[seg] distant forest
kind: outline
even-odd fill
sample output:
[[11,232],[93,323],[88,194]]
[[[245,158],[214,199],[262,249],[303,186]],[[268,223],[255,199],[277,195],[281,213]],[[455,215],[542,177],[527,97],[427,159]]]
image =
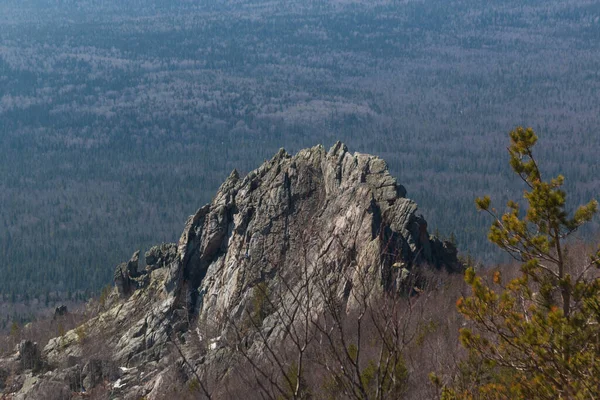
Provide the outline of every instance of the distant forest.
[[[314,0],[199,0],[3,0],[0,5],[0,290],[3,301],[88,296],[110,282],[115,264],[127,260],[135,250],[178,238],[187,216],[206,203],[233,168],[246,174],[283,147],[290,152],[321,143],[328,147],[342,139],[351,150],[380,155],[428,220],[430,233],[454,237],[461,252],[491,264],[502,259],[485,238],[489,220],[475,211],[474,197],[489,193],[500,207],[507,198],[519,198],[523,189],[511,179],[506,159],[507,133],[517,125],[532,126],[540,136],[539,157],[550,161],[546,174],[564,173],[573,207],[600,195],[600,5],[597,1],[513,0],[487,2],[471,0]],[[597,222],[589,232],[600,230]]]

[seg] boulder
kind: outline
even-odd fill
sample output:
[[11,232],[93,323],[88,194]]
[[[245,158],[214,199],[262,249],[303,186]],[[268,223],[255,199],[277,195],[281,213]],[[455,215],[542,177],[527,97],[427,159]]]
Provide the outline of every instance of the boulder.
[[177,256],[177,245],[174,243],[163,243],[163,244],[156,246],[151,247],[145,254],[146,270],[151,271],[159,268],[168,267],[171,263],[175,261]]
[[86,391],[92,389],[104,381],[113,381],[119,378],[121,372],[114,362],[106,360],[96,359],[90,359],[84,366],[81,374],[83,387]]
[[64,383],[55,381],[41,380],[36,384],[25,394],[24,399],[27,400],[63,400],[72,398],[72,394],[68,385]]
[[19,343],[18,348],[18,359],[20,363],[20,368],[23,370],[32,370],[35,372],[41,370],[44,365],[37,343],[28,340],[24,340]]
[[141,275],[138,271],[140,250],[137,250],[128,262],[119,264],[116,268],[114,274],[114,282],[120,296],[123,297],[127,297],[135,290],[136,286],[134,279],[139,277]]
[[54,313],[54,317],[55,319],[59,317],[65,316],[68,312],[68,309],[66,305],[63,305],[56,307]]

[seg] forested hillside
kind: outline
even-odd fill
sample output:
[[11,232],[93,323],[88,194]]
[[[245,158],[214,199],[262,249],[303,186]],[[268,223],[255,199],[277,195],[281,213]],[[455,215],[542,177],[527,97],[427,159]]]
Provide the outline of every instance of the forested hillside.
[[474,211],[473,198],[487,192],[500,203],[516,188],[505,162],[506,132],[518,124],[533,126],[542,140],[539,152],[550,174],[564,173],[573,207],[598,195],[600,184],[600,101],[600,4],[585,0],[564,1],[510,0],[498,2],[439,0],[411,1],[255,0],[245,1],[121,0],[99,1],[4,0],[0,4],[0,289],[5,300],[97,289],[110,282],[114,264],[127,259],[134,250],[162,241],[175,241],[185,218],[206,202],[233,168],[247,173],[284,146],[290,153],[322,142],[326,147],[341,139],[354,150],[381,155],[429,221],[429,231],[455,237],[460,249],[486,261],[498,261],[499,254],[485,241],[486,219]]

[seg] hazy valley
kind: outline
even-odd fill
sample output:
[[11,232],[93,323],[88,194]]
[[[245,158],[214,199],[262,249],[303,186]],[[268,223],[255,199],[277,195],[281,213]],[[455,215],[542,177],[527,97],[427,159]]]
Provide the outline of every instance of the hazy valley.
[[[499,285],[494,266],[511,278],[518,274],[508,255],[487,240],[490,216],[476,210],[474,198],[489,194],[501,214],[507,199],[520,199],[525,185],[513,175],[507,161],[508,132],[520,125],[533,127],[541,139],[535,150],[544,179],[564,174],[568,213],[600,194],[600,5],[592,1],[321,0],[310,1],[134,0],[5,0],[0,3],[0,330],[8,334],[0,339],[0,389],[30,398],[52,392],[77,396],[95,386],[100,396],[167,398],[173,394],[235,399],[220,387],[239,388],[269,383],[271,398],[305,398],[309,387],[343,396],[364,385],[358,398],[370,398],[374,386],[393,397],[433,398],[444,384],[457,388],[466,352],[458,343],[458,329],[470,326],[468,306],[456,310],[455,301],[478,282],[459,277],[466,260],[481,262],[487,280]],[[283,315],[293,310],[308,321],[315,303],[319,319],[311,325],[322,337],[325,321],[342,330],[331,337],[329,358],[319,359],[315,342],[306,349],[312,372],[304,375],[294,360],[298,346]],[[561,226],[572,240],[564,258],[579,268],[600,230],[591,208]],[[365,347],[362,360],[347,343],[365,328],[378,345]],[[26,327],[22,325],[64,303],[71,313]],[[326,271],[325,276],[295,276],[292,260],[307,265]],[[331,366],[356,369],[356,375],[323,382]],[[370,366],[375,351],[394,365],[393,374]],[[398,334],[391,346],[377,324],[393,320]],[[365,293],[365,283],[378,294],[379,310]],[[282,364],[258,380],[263,363]],[[361,310],[371,319],[369,325],[355,326]],[[284,357],[252,358],[276,348]],[[569,334],[575,341],[577,332],[590,333],[585,323]],[[232,371],[254,371],[254,376],[231,377]],[[437,387],[427,377],[432,371],[441,374]],[[312,218],[319,229],[306,234]]]

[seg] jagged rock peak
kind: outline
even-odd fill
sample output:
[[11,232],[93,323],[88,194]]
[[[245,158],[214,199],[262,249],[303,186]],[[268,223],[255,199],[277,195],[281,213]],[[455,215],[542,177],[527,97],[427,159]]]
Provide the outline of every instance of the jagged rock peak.
[[[170,351],[169,342],[180,337],[183,344],[190,333],[190,321],[198,321],[225,335],[233,320],[253,312],[255,288],[260,285],[271,291],[283,279],[290,290],[299,284],[297,270],[318,271],[321,278],[336,282],[335,291],[350,309],[353,287],[357,274],[368,275],[382,290],[399,291],[415,266],[426,263],[436,268],[457,269],[456,249],[450,244],[429,236],[425,219],[417,213],[417,204],[406,197],[406,191],[388,171],[386,163],[376,156],[350,152],[344,143],[338,142],[327,151],[320,145],[290,155],[282,149],[271,159],[241,178],[235,169],[224,181],[211,202],[188,218],[179,241],[153,247],[145,255],[147,267],[142,271],[138,270],[139,252],[134,253],[130,261],[119,265],[115,272],[115,282],[119,296],[115,295],[106,311],[79,328],[49,342],[42,355],[54,366],[85,355],[79,336],[83,330],[87,337],[101,336],[112,362],[140,371],[146,367],[145,381],[154,382],[147,369],[150,364],[157,383],[162,369],[158,366]],[[267,314],[264,325],[276,337],[277,328]],[[147,396],[154,386],[147,384],[150,389],[135,394],[139,397]],[[329,278],[343,276],[343,280]]]
[[[407,266],[424,262],[453,270],[457,265],[455,251],[449,244],[429,239],[425,219],[417,213],[417,205],[406,197],[406,190],[389,173],[385,161],[375,156],[349,152],[345,144],[338,142],[327,151],[320,145],[303,150],[293,157],[281,148],[274,157],[241,179],[235,170],[223,183],[211,203],[201,209],[189,219],[178,246],[181,262],[171,266],[170,279],[180,302],[182,298],[179,291],[185,290],[189,311],[202,315],[208,312],[227,312],[243,303],[244,293],[257,282],[275,274],[285,274],[298,260],[302,246],[311,243],[310,262],[318,265],[326,260],[344,259],[348,253],[361,255],[372,241],[386,240],[388,259],[372,260],[377,264],[384,264],[381,280],[388,286],[393,286],[393,278],[389,265],[396,259],[404,259]],[[383,245],[379,243],[379,251],[384,253]],[[218,293],[212,297],[205,294]]]

